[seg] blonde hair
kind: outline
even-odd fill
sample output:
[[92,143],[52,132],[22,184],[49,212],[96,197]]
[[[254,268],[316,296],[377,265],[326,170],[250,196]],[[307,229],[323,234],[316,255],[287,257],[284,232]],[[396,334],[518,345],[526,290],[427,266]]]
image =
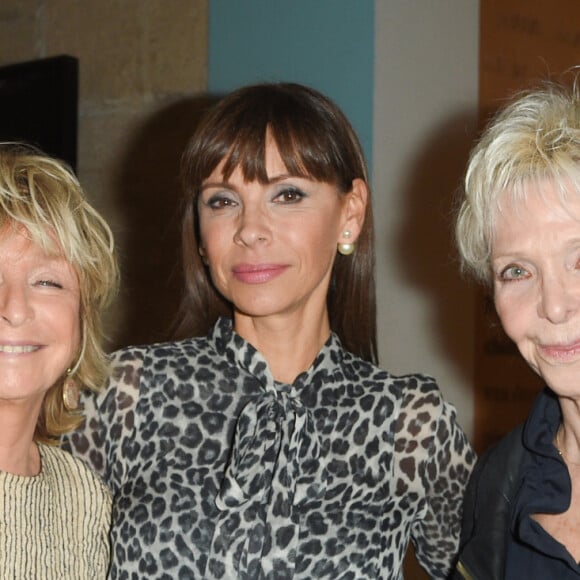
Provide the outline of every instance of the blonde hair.
[[564,202],[568,193],[580,193],[580,97],[577,77],[570,87],[550,82],[544,83],[541,88],[520,93],[514,100],[494,117],[471,152],[464,183],[464,196],[457,216],[456,227],[456,240],[464,269],[469,271],[478,279],[486,283],[491,283],[490,255],[496,216],[501,209],[501,200],[504,193],[517,201],[525,199],[529,183],[549,180],[557,184]]
[[[87,201],[77,179],[69,168],[62,162],[47,156],[31,146],[15,143],[0,143],[0,229],[10,225],[25,228],[33,241],[49,254],[61,254],[73,267],[79,280],[81,345],[80,353],[70,373],[80,387],[96,390],[103,386],[107,373],[107,358],[102,345],[103,334],[101,317],[104,309],[111,301],[118,287],[119,276],[112,233],[105,221]],[[35,432],[35,440],[49,443],[64,433],[77,427],[83,421],[80,413],[67,411],[62,401],[62,380],[49,389],[45,396]]]

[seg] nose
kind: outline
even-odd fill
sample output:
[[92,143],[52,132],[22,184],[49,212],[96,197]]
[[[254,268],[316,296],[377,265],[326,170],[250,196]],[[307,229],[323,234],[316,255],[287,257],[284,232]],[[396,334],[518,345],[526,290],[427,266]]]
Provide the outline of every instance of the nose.
[[572,281],[563,279],[563,277],[554,276],[545,278],[542,282],[541,290],[541,294],[538,305],[538,312],[539,316],[548,320],[554,324],[560,324],[568,321],[578,308],[580,294],[577,280],[574,287]]
[[15,327],[20,326],[29,320],[33,317],[33,310],[30,304],[26,289],[4,282],[0,286],[0,318],[10,325]]
[[271,239],[271,229],[268,218],[267,213],[259,208],[251,206],[246,206],[239,216],[239,222],[235,231],[234,240],[237,244],[245,246],[251,247],[258,243],[268,243]]

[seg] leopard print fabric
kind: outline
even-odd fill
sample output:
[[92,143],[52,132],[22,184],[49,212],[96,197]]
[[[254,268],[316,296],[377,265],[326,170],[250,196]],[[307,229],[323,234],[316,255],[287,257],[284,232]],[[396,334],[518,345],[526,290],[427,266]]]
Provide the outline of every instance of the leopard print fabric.
[[402,561],[411,538],[419,560],[433,579],[448,576],[457,550],[463,492],[474,461],[473,451],[455,420],[454,408],[444,402],[434,381],[419,375],[394,377],[345,351],[332,334],[312,365],[290,385],[275,382],[262,355],[233,331],[229,319],[220,319],[208,337],[121,350],[113,356],[114,374],[108,389],[96,399],[86,399],[87,420],[83,429],[71,436],[71,449],[101,474],[112,489],[114,498],[111,577],[122,579],[325,578],[329,579],[402,578]]

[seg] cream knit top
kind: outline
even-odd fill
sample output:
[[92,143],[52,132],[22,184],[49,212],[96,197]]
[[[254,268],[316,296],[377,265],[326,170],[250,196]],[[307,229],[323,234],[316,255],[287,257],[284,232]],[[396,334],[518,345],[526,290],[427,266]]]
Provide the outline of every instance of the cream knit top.
[[101,480],[84,463],[58,448],[39,445],[42,464],[41,473],[33,478],[0,472],[0,578],[24,580],[105,579],[108,568],[110,551],[108,537],[111,515],[111,494]]

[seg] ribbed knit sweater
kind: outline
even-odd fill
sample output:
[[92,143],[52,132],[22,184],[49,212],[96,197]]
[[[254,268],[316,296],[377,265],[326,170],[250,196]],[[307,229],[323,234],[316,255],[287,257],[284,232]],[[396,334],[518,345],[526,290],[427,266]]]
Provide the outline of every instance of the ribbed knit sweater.
[[109,561],[109,541],[108,536],[111,514],[111,496],[105,485],[84,463],[58,448],[39,445],[42,464],[41,473],[33,478],[0,472],[0,578],[25,580],[102,579],[106,577]]

